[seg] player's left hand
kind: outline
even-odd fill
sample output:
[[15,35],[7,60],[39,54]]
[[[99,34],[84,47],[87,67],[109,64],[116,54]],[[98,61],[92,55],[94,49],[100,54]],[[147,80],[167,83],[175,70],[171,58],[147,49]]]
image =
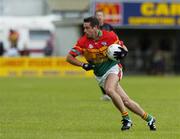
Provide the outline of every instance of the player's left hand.
[[126,58],[126,56],[128,53],[129,52],[120,47],[117,47],[122,51],[115,51],[114,54],[114,58],[118,60],[123,59],[125,56]]
[[92,70],[95,66],[95,65],[88,63],[84,63],[82,66],[83,69],[87,71]]

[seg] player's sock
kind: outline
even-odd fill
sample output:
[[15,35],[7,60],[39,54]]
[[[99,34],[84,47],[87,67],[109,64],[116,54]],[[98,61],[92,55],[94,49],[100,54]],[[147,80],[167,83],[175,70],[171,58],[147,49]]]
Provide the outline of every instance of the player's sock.
[[122,119],[130,120],[130,118],[127,111],[125,112],[123,112],[122,115]]
[[151,131],[156,131],[155,121],[156,123],[156,121],[154,117],[147,113],[144,113],[144,115],[142,117],[144,120],[148,122],[148,125]]
[[142,117],[144,120],[148,122],[151,121],[151,119],[154,117],[149,114],[145,112]]

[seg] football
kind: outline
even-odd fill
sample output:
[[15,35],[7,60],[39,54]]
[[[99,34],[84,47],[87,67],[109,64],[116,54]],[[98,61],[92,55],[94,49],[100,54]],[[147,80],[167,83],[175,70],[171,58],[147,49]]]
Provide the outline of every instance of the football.
[[123,46],[119,45],[120,44],[112,44],[108,47],[107,52],[107,54],[108,58],[114,61],[120,61],[116,59],[114,57],[114,52],[116,51],[121,52],[121,49],[118,48]]

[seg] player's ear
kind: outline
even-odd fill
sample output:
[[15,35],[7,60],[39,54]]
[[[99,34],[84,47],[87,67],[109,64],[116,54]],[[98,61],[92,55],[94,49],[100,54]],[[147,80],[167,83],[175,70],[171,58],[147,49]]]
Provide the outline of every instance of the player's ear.
[[100,28],[96,25],[95,24],[94,28],[98,29]]

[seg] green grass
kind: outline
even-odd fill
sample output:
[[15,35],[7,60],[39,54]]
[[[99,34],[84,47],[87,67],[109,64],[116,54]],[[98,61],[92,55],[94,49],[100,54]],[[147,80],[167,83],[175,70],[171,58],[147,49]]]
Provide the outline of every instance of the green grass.
[[0,78],[0,139],[179,139],[180,137],[180,77],[124,77],[121,83],[131,98],[135,100],[148,112],[149,112],[155,116],[157,120],[157,126],[158,130],[155,132],[151,132],[144,121],[140,118],[132,113],[130,113],[134,124],[132,130],[123,133],[120,129],[120,122],[121,118],[120,114],[110,102],[104,102],[99,100],[101,93],[96,83],[95,79],[87,78],[83,79],[77,78]]

